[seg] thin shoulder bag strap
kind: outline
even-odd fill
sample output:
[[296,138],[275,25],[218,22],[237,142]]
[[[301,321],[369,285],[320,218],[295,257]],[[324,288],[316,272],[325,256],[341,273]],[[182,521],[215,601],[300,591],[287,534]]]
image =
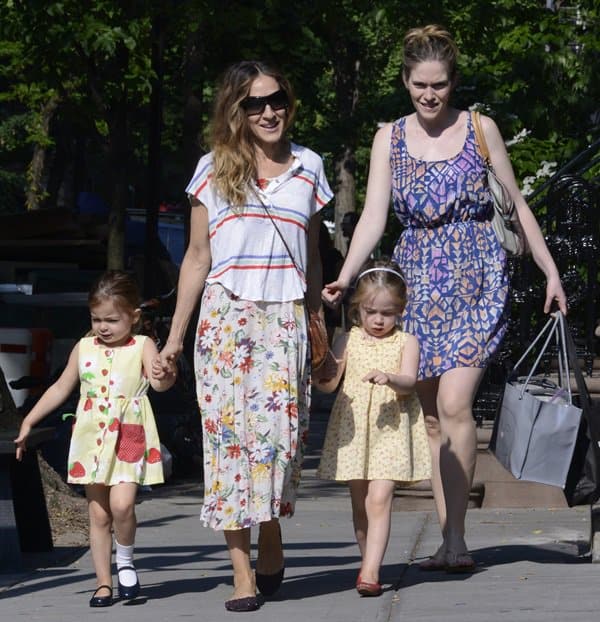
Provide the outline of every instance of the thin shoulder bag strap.
[[[592,401],[580,367],[577,358],[576,346],[571,333],[561,312],[566,345],[569,361],[574,374],[580,401],[580,405],[587,419],[590,418]],[[590,435],[595,442],[600,443],[600,436],[598,433],[598,423],[589,426]]]
[[579,395],[579,405],[582,410],[582,414],[587,424],[587,432],[593,443],[596,447],[595,451],[597,455],[600,444],[600,422],[597,417],[597,413],[593,406],[591,397],[577,360],[576,346],[571,333],[567,326],[565,329],[565,333],[567,344],[567,350],[574,374]]
[[[302,282],[302,277],[303,273],[300,269],[291,251],[289,246],[272,216],[265,202],[262,198],[259,193],[255,193],[258,199],[274,227],[285,248],[296,271]],[[304,294],[305,305],[308,311],[309,308],[307,294]]]
[[267,215],[271,221],[287,252],[295,268],[300,276],[303,272],[300,270],[290,249],[289,246],[272,216],[266,204],[260,195],[261,194],[255,193],[265,211]]

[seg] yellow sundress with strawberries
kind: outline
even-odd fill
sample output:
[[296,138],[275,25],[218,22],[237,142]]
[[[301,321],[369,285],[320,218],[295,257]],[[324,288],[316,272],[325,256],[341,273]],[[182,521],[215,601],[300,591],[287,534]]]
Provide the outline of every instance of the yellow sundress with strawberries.
[[123,346],[110,348],[94,337],[84,338],[79,342],[79,358],[80,396],[71,438],[68,462],[68,482],[75,484],[101,484],[110,486],[126,482],[148,485],[164,482],[159,438],[153,413],[147,394],[149,383],[143,372],[142,358],[145,336],[135,335]]

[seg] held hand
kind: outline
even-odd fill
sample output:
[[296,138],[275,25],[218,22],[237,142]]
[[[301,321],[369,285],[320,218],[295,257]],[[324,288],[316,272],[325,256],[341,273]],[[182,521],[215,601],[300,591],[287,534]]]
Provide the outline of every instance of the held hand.
[[171,373],[175,369],[176,363],[183,350],[183,345],[178,343],[172,342],[167,340],[166,344],[159,354],[162,368],[165,373]]
[[151,370],[152,376],[155,380],[163,380],[168,376],[172,376],[176,375],[176,364],[171,362],[167,360],[167,365],[163,367],[163,362],[159,353],[152,361],[152,366]]
[[335,358],[334,353],[329,349],[323,363],[318,369],[313,371],[312,374],[313,379],[319,382],[325,382],[334,378],[337,372],[338,366],[341,361]]
[[321,294],[321,298],[326,305],[332,308],[336,308],[342,301],[345,291],[348,287],[348,283],[340,279],[325,285]]
[[561,312],[566,315],[568,310],[566,296],[559,278],[558,277],[553,279],[548,279],[546,290],[546,297],[544,307],[544,313],[550,313],[553,309],[553,304],[556,303]]
[[390,381],[388,374],[376,369],[374,369],[367,373],[362,379],[363,382],[369,382],[373,384],[382,385],[387,385]]
[[18,437],[14,441],[16,448],[16,458],[19,462],[22,458],[23,454],[26,450],[26,440],[31,430],[30,426],[24,422],[23,422],[20,429]]

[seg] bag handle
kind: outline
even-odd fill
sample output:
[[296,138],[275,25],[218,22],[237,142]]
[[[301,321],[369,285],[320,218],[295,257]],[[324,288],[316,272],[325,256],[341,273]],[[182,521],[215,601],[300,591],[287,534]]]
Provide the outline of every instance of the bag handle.
[[578,363],[575,343],[571,333],[567,326],[565,326],[565,335],[567,347],[567,352],[573,369],[579,396],[580,402],[579,406],[581,407],[583,416],[586,420],[587,424],[587,431],[591,440],[596,446],[597,449],[600,444],[600,422],[590,420],[594,415],[591,397]]
[[481,126],[480,117],[480,113],[477,111],[473,111],[471,114],[476,140],[483,158],[487,167],[490,168],[491,166],[490,156],[485,137]]
[[[564,367],[563,371],[561,364],[561,357],[559,357],[559,372],[563,380],[563,387],[566,387],[568,395],[569,401],[572,405],[572,395],[570,379],[569,360],[567,349],[566,333],[568,332],[568,328],[566,324],[566,320],[562,312],[558,311],[561,342],[561,349],[558,351],[562,352],[562,358]],[[577,363],[575,359],[575,364],[573,368],[575,374],[575,368],[580,369]],[[557,343],[558,341],[558,334],[557,336]]]
[[560,386],[567,391],[568,397],[568,403],[572,404],[572,396],[569,378],[570,374],[566,343],[564,320],[562,313],[558,313],[549,319],[534,340],[528,347],[524,353],[514,366],[511,372],[510,376],[514,375],[518,368],[538,342],[545,336],[545,341],[536,359],[529,372],[520,392],[520,398],[522,398],[546,351],[553,336],[555,336],[559,350],[559,374]]

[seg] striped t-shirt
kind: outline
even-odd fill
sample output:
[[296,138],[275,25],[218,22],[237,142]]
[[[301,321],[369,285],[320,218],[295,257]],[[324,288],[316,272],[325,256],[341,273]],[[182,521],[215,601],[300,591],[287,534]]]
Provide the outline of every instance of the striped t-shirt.
[[[234,210],[217,192],[212,182],[213,172],[212,153],[207,154],[200,159],[193,177],[185,191],[200,201],[208,211],[211,266],[206,283],[217,282],[242,299],[280,302],[302,299],[306,289],[307,243],[308,224],[311,217],[330,201],[333,195],[324,173],[322,159],[310,149],[292,144],[293,163],[287,171],[265,184],[255,185],[244,206]],[[266,211],[265,205],[290,248],[300,272],[296,270],[284,245]]]

